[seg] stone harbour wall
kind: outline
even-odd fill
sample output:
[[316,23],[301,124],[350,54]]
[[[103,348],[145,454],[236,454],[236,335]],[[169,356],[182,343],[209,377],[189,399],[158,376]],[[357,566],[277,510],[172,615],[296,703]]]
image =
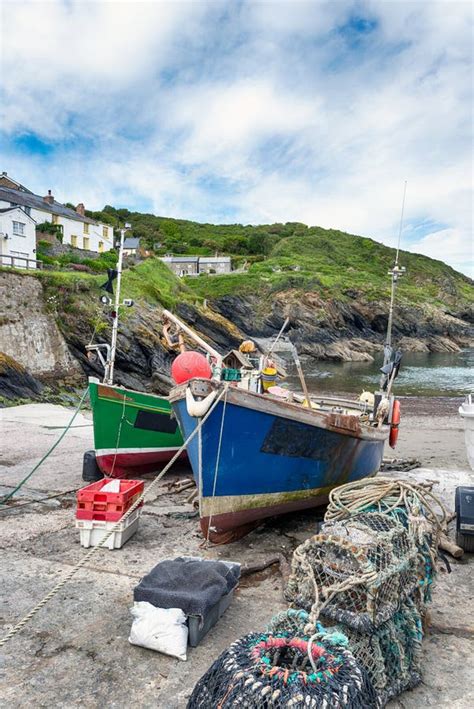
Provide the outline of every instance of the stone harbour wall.
[[12,273],[0,272],[0,351],[19,363],[35,376],[62,376],[76,373],[81,371],[79,364],[71,355],[65,341],[54,320],[47,311],[41,282],[37,278]]

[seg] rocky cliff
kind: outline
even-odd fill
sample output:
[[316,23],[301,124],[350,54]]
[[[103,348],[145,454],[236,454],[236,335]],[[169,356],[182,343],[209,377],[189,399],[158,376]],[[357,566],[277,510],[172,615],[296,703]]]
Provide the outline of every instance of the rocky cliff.
[[44,296],[42,285],[38,278],[5,272],[0,272],[0,394],[9,398],[21,396],[31,397],[40,393],[41,385],[38,380],[55,382],[70,377],[77,378],[83,372],[72,354],[54,318],[48,310],[48,303]]
[[[104,313],[98,301],[100,282],[92,277],[86,279],[78,275],[59,282],[53,279],[3,272],[0,276],[0,352],[7,356],[0,363],[0,395],[6,399],[41,396],[41,382],[60,387],[65,382],[71,386],[84,386],[87,375],[103,376],[101,364],[88,359],[85,347],[91,342],[110,342],[111,314]],[[382,349],[387,321],[387,302],[368,302],[355,291],[345,299],[325,298],[318,292],[290,289],[263,297],[256,294],[227,294],[208,300],[206,305],[179,295],[174,307],[177,314],[219,350],[225,352],[247,338],[267,338],[276,334],[287,316],[290,320],[287,332],[301,354],[317,359],[329,359],[335,361],[369,360]],[[161,338],[161,305],[156,298],[152,302],[142,299],[130,310],[126,309],[121,321],[116,363],[115,378],[118,383],[131,388],[167,392],[170,385],[169,372],[172,357]],[[428,352],[455,351],[474,344],[473,313],[467,307],[461,313],[426,304],[416,306],[398,305],[394,316],[394,342],[404,350]]]

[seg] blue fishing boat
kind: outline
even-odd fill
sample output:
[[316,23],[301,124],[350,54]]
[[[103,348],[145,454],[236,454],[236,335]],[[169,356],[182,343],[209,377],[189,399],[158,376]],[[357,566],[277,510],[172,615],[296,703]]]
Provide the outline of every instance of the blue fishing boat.
[[[381,465],[385,440],[389,438],[391,426],[387,421],[390,399],[370,403],[337,399],[316,400],[309,407],[306,400],[288,401],[268,393],[256,393],[225,382],[194,378],[170,391],[170,401],[184,438],[199,428],[187,449],[199,495],[201,526],[204,536],[217,543],[225,543],[241,537],[266,518],[323,504],[327,500],[330,490],[336,486],[376,474]],[[377,413],[383,410],[383,420]]]

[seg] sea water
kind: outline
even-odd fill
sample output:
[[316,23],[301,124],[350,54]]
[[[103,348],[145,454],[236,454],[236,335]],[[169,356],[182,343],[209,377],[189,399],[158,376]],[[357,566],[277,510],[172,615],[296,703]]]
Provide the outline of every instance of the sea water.
[[[474,349],[467,349],[457,353],[404,353],[399,374],[395,382],[394,389],[398,395],[437,396],[461,396],[474,391]],[[324,392],[360,392],[364,390],[375,390],[378,386],[383,357],[383,352],[372,362],[334,362],[305,360],[303,366],[308,388],[311,393]],[[291,368],[287,382],[299,389],[298,379]]]

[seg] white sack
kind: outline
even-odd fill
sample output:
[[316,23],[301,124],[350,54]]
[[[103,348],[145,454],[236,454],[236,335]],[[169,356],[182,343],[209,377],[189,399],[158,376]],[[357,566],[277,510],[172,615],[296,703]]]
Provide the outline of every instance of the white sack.
[[135,602],[130,612],[134,618],[131,628],[129,642],[133,644],[157,651],[185,661],[188,636],[188,629],[185,615],[181,609],[175,608],[168,609],[158,608],[147,602]]

